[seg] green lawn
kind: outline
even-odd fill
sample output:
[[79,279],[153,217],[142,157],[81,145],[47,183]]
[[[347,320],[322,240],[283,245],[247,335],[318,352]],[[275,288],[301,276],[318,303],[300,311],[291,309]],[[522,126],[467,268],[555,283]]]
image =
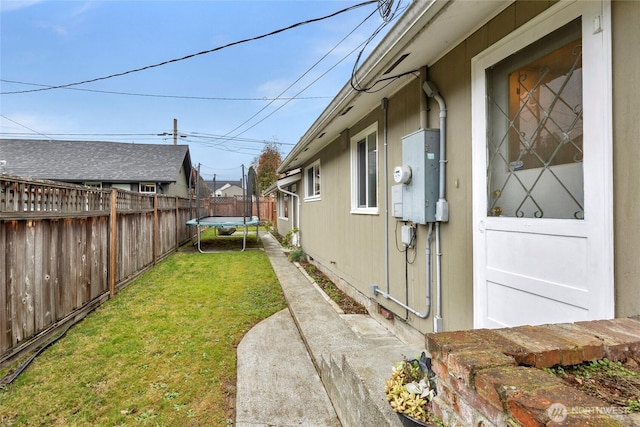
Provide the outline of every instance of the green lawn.
[[46,350],[10,385],[0,389],[0,425],[42,425],[87,426],[91,425],[218,426],[230,423],[234,413],[236,362],[235,349],[244,334],[256,323],[285,307],[285,302],[277,279],[264,252],[255,251],[203,254],[184,249],[164,260],[70,330],[65,337]]

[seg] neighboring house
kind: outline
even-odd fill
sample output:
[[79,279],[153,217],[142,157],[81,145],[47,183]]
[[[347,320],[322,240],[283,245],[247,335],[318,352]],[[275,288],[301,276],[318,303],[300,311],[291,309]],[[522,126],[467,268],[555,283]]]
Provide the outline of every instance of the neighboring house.
[[212,195],[216,197],[225,197],[242,196],[244,193],[242,184],[242,180],[232,181],[226,181],[205,181],[210,190]]
[[[302,178],[301,169],[294,169],[283,173],[275,183],[265,190],[264,195],[275,195],[276,199],[276,209],[277,219],[275,226],[279,234],[284,236],[289,232],[299,226],[300,198],[297,192],[299,183]],[[293,243],[300,244],[298,233],[294,233]]]
[[279,212],[278,229],[290,227],[292,208],[300,198],[299,226],[302,249],[323,269],[360,300],[375,302],[370,308],[401,320],[388,324],[408,325],[407,333],[562,322],[640,315],[640,228],[635,214],[640,212],[640,129],[640,55],[634,55],[640,35],[640,1],[438,1],[412,1],[389,32],[279,166],[279,174],[300,169],[300,174],[281,177],[279,198],[289,209]]
[[193,185],[190,179],[191,161],[188,145],[169,145],[82,141],[0,139],[0,160],[5,165],[0,168],[0,172],[17,176],[59,181],[101,188],[117,188],[144,193],[155,193],[185,197],[189,197],[189,187]]

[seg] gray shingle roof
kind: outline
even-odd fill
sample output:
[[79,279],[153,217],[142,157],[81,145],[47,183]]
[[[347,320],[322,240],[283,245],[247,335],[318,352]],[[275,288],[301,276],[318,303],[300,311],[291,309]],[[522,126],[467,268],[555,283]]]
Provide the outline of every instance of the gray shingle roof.
[[35,178],[71,182],[97,181],[102,182],[175,182],[179,175],[181,166],[186,163],[185,167],[190,167],[189,147],[185,145],[140,144],[111,142],[7,139],[0,139],[0,161],[7,161],[2,168],[2,172],[12,175]]
[[234,185],[238,187],[242,188],[242,180],[217,180],[215,183],[215,189],[214,186],[214,182],[215,181],[211,180],[209,181],[205,181],[205,182],[209,188],[213,191],[217,190],[228,184],[230,185]]

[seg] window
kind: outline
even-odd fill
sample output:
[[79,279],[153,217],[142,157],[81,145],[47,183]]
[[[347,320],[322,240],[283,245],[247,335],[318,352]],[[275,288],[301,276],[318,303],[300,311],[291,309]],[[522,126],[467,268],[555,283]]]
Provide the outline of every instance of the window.
[[139,186],[139,192],[142,193],[156,193],[156,184],[154,183],[140,183]]
[[305,196],[305,200],[320,200],[320,165],[319,160],[305,170],[306,188]]
[[352,175],[352,212],[357,213],[378,213],[377,191],[378,172],[377,161],[377,123],[371,126],[355,136],[351,141]]
[[495,216],[542,218],[584,218],[583,161],[583,105],[581,21],[577,19],[501,61],[487,70],[488,130],[488,215]]
[[284,193],[278,192],[278,214],[279,218],[284,219],[288,219],[289,201],[290,197],[289,195]]

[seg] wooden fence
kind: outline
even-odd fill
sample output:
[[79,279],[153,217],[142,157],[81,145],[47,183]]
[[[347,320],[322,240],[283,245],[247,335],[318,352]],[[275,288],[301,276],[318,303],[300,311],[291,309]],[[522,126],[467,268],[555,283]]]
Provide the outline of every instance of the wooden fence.
[[195,200],[161,195],[147,195],[116,189],[104,190],[46,181],[38,181],[1,175],[0,180],[0,365],[15,356],[46,341],[62,327],[82,317],[110,297],[114,296],[117,290],[191,238],[191,231],[185,223],[195,216]]
[[[254,196],[252,202],[242,196],[231,196],[227,197],[215,197],[208,200],[207,207],[207,212],[200,212],[201,217],[206,215],[217,216],[258,216],[263,223],[267,221],[274,223],[275,217],[275,203],[274,198],[267,196],[262,196],[258,197]],[[249,212],[249,205],[251,208],[251,212]]]

